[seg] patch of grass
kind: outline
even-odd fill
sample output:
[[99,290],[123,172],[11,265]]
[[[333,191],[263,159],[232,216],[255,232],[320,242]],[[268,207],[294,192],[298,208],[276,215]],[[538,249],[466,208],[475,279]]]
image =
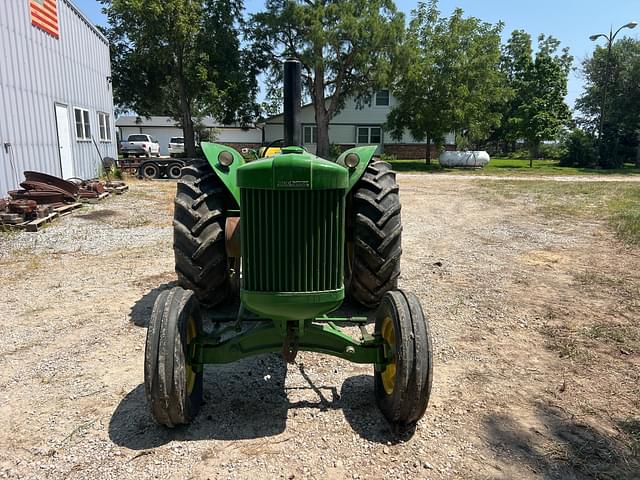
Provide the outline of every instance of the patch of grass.
[[629,327],[618,325],[595,324],[587,328],[584,335],[591,339],[612,341],[618,344],[626,346],[634,350],[638,340],[638,335],[636,331]]
[[640,185],[629,182],[607,182],[509,181],[484,181],[479,184],[487,191],[506,199],[534,206],[540,213],[552,217],[573,217],[587,219],[592,218],[607,221],[622,240],[630,244],[640,245]]
[[630,452],[631,457],[640,460],[640,417],[635,418],[631,417],[619,423],[619,427],[627,436],[625,443]]
[[533,161],[532,167],[529,160],[513,158],[492,158],[488,165],[481,169],[451,168],[441,166],[436,158],[427,165],[424,160],[393,160],[389,161],[397,172],[448,173],[482,175],[503,175],[508,176],[531,175],[640,175],[640,170],[632,164],[626,164],[623,168],[607,170],[560,166],[557,160],[542,159]]
[[629,243],[636,244],[640,244],[640,185],[632,191],[630,191],[611,200],[608,206],[611,213],[609,221],[620,237]]

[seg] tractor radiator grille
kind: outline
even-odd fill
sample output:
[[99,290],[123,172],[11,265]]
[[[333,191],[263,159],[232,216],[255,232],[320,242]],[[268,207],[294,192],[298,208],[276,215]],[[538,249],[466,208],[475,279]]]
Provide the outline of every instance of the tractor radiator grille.
[[343,266],[345,194],[344,190],[268,190],[241,188],[241,238],[243,269],[243,289],[251,291],[274,292],[311,292],[341,289],[343,282]]

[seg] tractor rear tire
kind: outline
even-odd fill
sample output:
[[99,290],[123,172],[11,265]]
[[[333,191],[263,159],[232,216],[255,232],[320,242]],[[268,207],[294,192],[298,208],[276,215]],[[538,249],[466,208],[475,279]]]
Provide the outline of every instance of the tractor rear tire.
[[230,201],[228,192],[208,163],[202,160],[190,164],[182,168],[182,178],[178,181],[173,223],[174,229],[174,242],[175,268],[178,278],[178,283],[183,287],[194,291],[199,301],[205,306],[215,306],[231,295],[230,273],[225,244],[226,207]]
[[170,290],[161,292],[154,305],[147,331],[145,351],[144,372],[145,395],[153,417],[160,424],[170,428],[189,423],[197,413],[202,403],[203,391],[203,373],[195,371],[188,362],[189,343],[196,339],[202,332],[202,320],[198,304],[194,294],[179,287],[175,287]]
[[354,187],[349,202],[348,213],[348,234],[346,250],[345,281],[346,292],[351,299],[364,306],[371,308],[377,306],[387,291],[397,288],[397,280],[400,274],[401,242],[402,223],[401,223],[399,191],[394,172],[388,163],[378,160],[371,160],[362,177]]

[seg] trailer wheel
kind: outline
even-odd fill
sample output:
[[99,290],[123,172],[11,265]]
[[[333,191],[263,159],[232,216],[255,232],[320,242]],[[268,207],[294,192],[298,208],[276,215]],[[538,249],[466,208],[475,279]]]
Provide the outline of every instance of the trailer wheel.
[[220,303],[231,295],[230,271],[225,242],[226,206],[231,204],[230,195],[207,161],[201,160],[182,167],[182,178],[178,181],[173,223],[174,227],[174,241],[175,267],[180,285],[194,291],[199,301],[209,307]]
[[182,165],[178,163],[171,163],[167,168],[167,174],[169,178],[173,179],[177,179],[181,178],[182,174]]
[[374,378],[376,402],[390,424],[394,432],[400,434],[412,433],[418,421],[425,413],[431,392],[432,378],[432,344],[427,320],[417,297],[413,294],[399,290],[386,292],[376,313],[375,331],[384,340],[390,362],[381,369],[377,367]]
[[153,416],[159,424],[172,428],[179,425],[189,423],[197,413],[202,403],[203,385],[203,373],[194,371],[188,361],[188,349],[191,342],[202,333],[202,320],[196,299],[192,292],[176,287],[160,294],[155,302],[148,327],[145,350],[144,373],[145,394]]
[[399,191],[394,172],[388,163],[373,159],[367,167],[364,174],[355,186],[348,200],[347,217],[347,241],[345,251],[345,284],[347,295],[358,303],[366,307],[374,307],[379,304],[383,296],[387,291],[397,288],[397,280],[400,274],[401,242],[402,223],[401,223]]
[[141,172],[143,178],[154,179],[159,178],[160,174],[159,166],[153,162],[146,162],[141,165]]

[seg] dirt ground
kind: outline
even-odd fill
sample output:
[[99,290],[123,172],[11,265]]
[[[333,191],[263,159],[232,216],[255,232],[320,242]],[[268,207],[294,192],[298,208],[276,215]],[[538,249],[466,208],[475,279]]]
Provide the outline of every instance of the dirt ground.
[[205,370],[205,404],[193,425],[170,432],[154,424],[147,410],[142,382],[145,327],[155,296],[174,283],[171,223],[173,184],[166,182],[133,183],[130,192],[65,218],[39,233],[0,234],[0,478],[140,479],[145,478],[243,478],[614,479],[640,479],[640,249],[624,246],[600,220],[543,216],[529,200],[502,197],[474,179],[399,174],[404,222],[401,287],[417,293],[430,320],[435,344],[434,384],[430,405],[413,438],[401,441],[392,435],[374,403],[372,368],[316,354],[299,353],[296,365],[286,366],[276,354]]

